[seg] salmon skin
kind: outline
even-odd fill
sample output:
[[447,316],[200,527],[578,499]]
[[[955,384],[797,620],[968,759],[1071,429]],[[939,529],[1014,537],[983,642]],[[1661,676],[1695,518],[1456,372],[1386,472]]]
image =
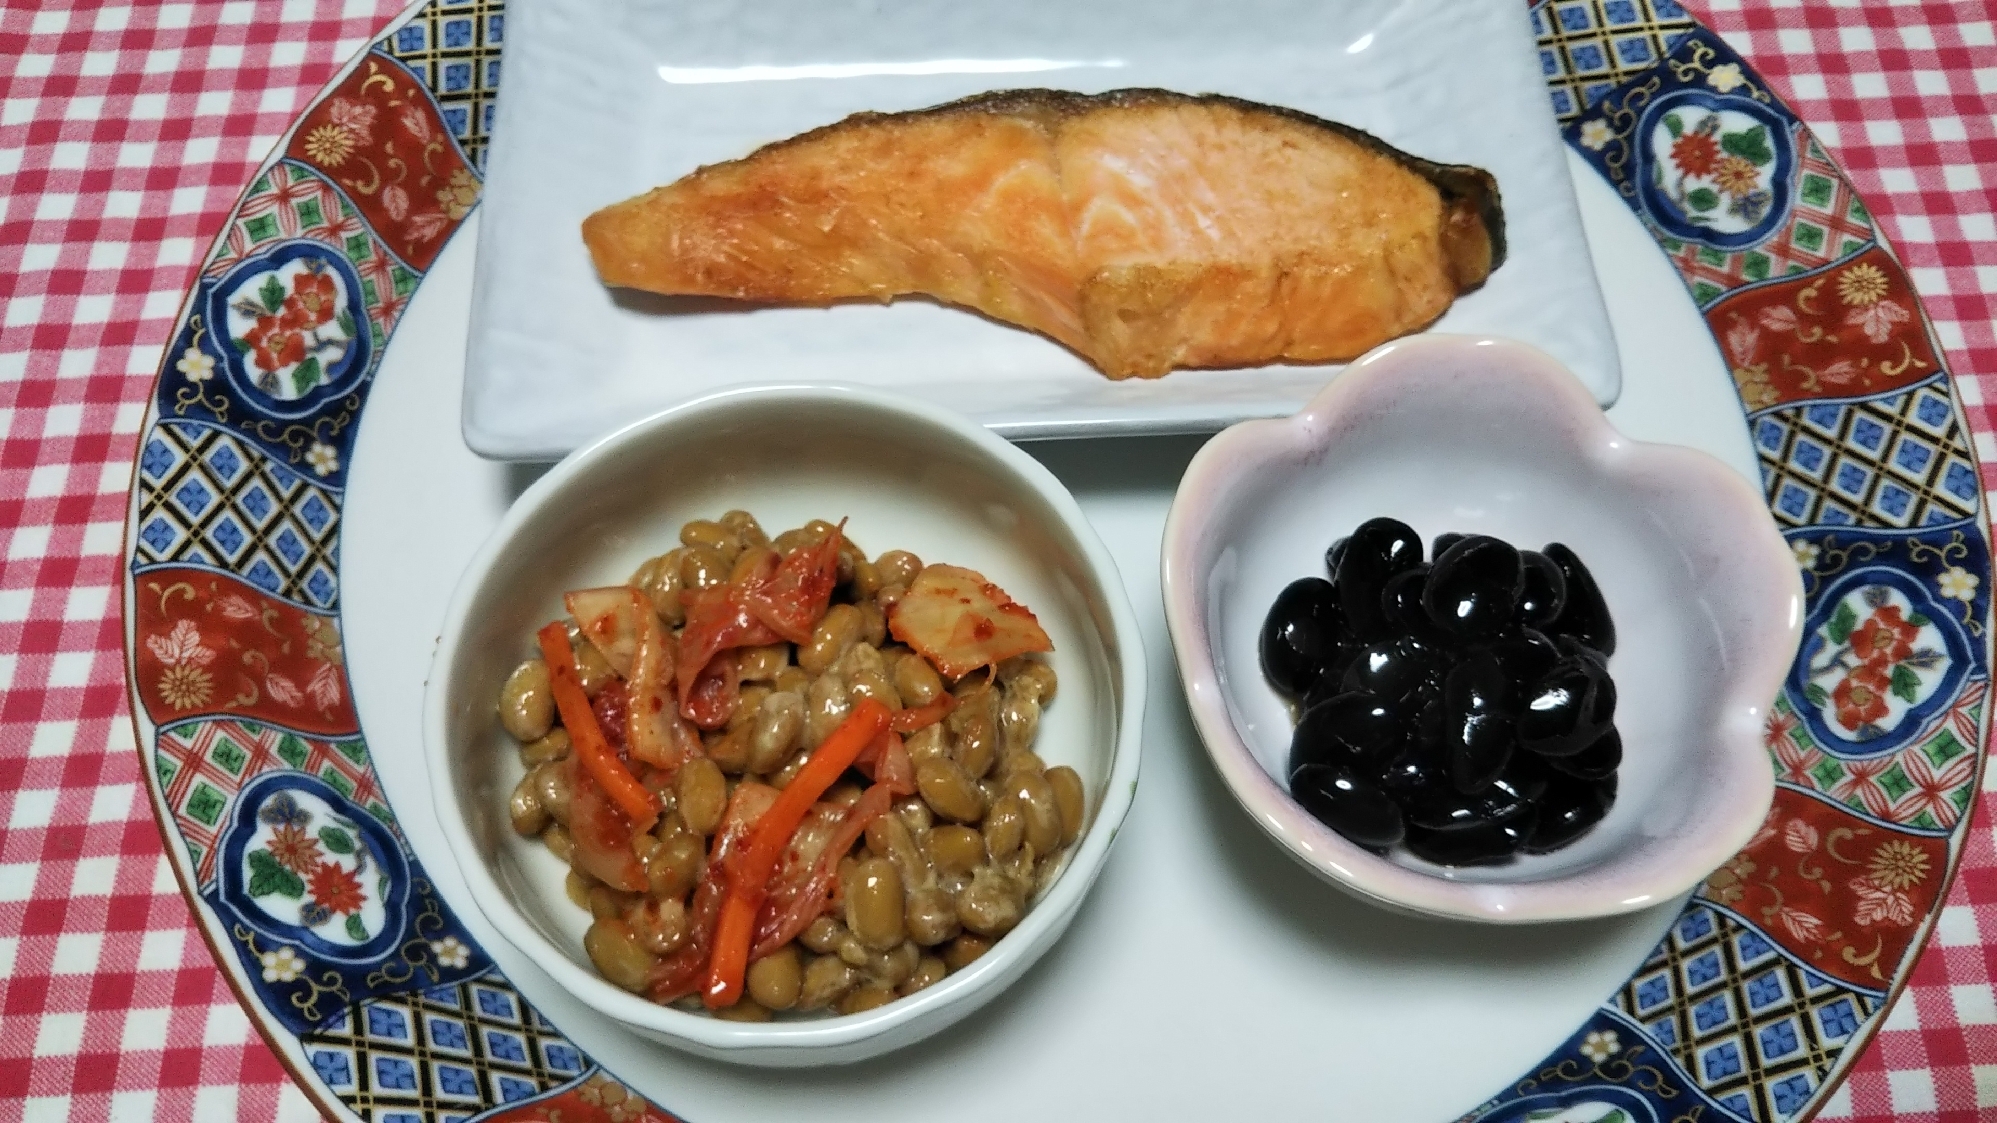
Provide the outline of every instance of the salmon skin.
[[1134,88],[1093,95],[1031,88],[990,93],[910,113],[859,113],[600,210],[583,222],[583,236],[603,283],[659,293],[811,305],[922,294],[1042,333],[1076,351],[1113,379],[1160,376],[1173,369],[1342,361],[1436,321],[1459,294],[1479,287],[1504,258],[1503,219],[1496,180],[1483,169],[1421,160],[1350,127],[1291,110],[1226,97]]

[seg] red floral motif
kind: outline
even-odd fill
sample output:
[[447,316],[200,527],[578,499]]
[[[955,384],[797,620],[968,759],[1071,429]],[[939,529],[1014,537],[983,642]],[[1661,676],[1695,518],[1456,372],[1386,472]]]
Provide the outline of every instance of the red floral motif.
[[1879,667],[1868,664],[1850,670],[1831,692],[1837,722],[1847,730],[1855,731],[1886,716],[1889,708],[1886,698],[1891,684],[1887,672]]
[[1685,176],[1704,176],[1711,172],[1720,155],[1717,141],[1708,133],[1694,131],[1686,133],[1673,140],[1670,151],[1670,157],[1673,163]]
[[265,315],[257,318],[254,326],[245,337],[252,349],[253,359],[258,368],[267,372],[274,372],[303,361],[306,356],[305,342],[301,332],[284,328],[279,315]]
[[191,567],[162,567],[138,575],[135,603],[134,679],[141,703],[156,723],[207,713],[266,721],[309,735],[334,736],[355,732],[359,726],[344,685],[336,628],[332,620],[268,595],[238,579]]
[[461,184],[478,182],[449,137],[433,102],[418,82],[398,66],[377,56],[370,56],[300,121],[285,154],[312,166],[342,187],[363,217],[395,254],[419,271],[428,270],[446,239],[442,236],[462,219],[464,211],[458,204]]
[[1744,401],[1752,410],[1810,398],[1891,391],[1933,376],[1939,362],[1915,313],[1916,302],[1904,270],[1884,249],[1874,246],[1844,263],[1824,271],[1728,294],[1707,311],[1708,324],[1719,340]]
[[1915,914],[1911,900],[1904,893],[1881,886],[1866,878],[1854,878],[1849,883],[1849,887],[1857,897],[1852,918],[1862,927],[1883,924],[1905,926],[1913,924]]
[[[1905,834],[1860,818],[1835,803],[1780,785],[1765,827],[1748,847],[1709,878],[1700,895],[1750,921],[1820,974],[1868,989],[1883,989],[1913,947],[1921,918],[1932,910],[1943,887],[1940,871],[1946,868],[1947,838]],[[1800,851],[1796,844],[1808,841],[1811,847]]]
[[1895,301],[1881,300],[1876,303],[1860,308],[1852,308],[1845,317],[1845,324],[1860,327],[1867,339],[1874,343],[1882,343],[1888,341],[1897,325],[1909,322],[1911,314]]
[[325,861],[315,867],[308,877],[308,887],[312,901],[337,915],[358,912],[366,902],[359,878],[345,866]]
[[271,855],[281,866],[301,874],[307,873],[320,863],[321,857],[319,841],[306,833],[297,825],[285,824],[275,828],[267,846]]
[[285,298],[279,318],[280,327],[294,331],[308,331],[332,320],[337,310],[338,298],[336,285],[330,273],[307,271],[293,277],[292,293]]
[[1913,652],[1913,642],[1919,636],[1920,627],[1906,620],[1900,606],[1889,604],[1875,609],[1867,620],[1851,633],[1850,642],[1854,654],[1868,665],[1889,667],[1910,657]]

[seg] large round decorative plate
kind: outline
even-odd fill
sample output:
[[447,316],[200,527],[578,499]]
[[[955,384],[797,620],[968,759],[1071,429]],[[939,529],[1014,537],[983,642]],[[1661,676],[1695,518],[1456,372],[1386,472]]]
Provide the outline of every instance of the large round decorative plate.
[[[1206,769],[1165,659],[1155,659],[1148,773],[1119,851],[1065,942],[992,1008],[934,1040],[860,1067],[769,1076],[667,1053],[594,1018],[488,929],[441,845],[416,742],[421,688],[444,595],[531,470],[477,461],[456,432],[475,211],[504,20],[494,0],[439,1],[409,11],[315,100],[238,205],[187,299],[144,427],[130,512],[125,617],[140,753],[168,851],[218,963],[277,1052],[328,1115],[381,1121],[876,1118],[948,1112],[954,1119],[1239,1116],[1570,1120],[1801,1119],[1823,1102],[1878,1024],[1931,928],[1959,856],[1985,743],[1991,621],[1989,536],[1962,411],[1906,276],[1831,158],[1741,59],[1667,0],[1535,4],[1530,10],[1624,358],[1626,393],[1611,414],[1626,433],[1706,447],[1758,479],[1804,573],[1809,608],[1802,653],[1766,728],[1779,791],[1764,829],[1688,900],[1613,921],[1501,932],[1390,916],[1326,892],[1262,842]],[[1197,441],[1160,438],[1038,449],[1079,495],[1143,604],[1157,604],[1155,551],[1169,493]],[[1165,651],[1156,607],[1146,617],[1154,654]]]

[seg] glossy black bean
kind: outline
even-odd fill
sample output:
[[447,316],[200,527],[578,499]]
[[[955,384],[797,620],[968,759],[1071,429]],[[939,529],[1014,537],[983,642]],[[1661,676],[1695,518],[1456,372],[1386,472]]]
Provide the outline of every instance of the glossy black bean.
[[1389,796],[1405,808],[1428,800],[1460,798],[1449,781],[1446,757],[1416,744],[1411,744],[1386,764],[1379,777],[1382,788]]
[[1473,793],[1481,791],[1495,780],[1512,756],[1517,742],[1513,719],[1506,715],[1493,713],[1468,714],[1448,727],[1447,738],[1451,740],[1450,773],[1452,782],[1460,792]]
[[1363,640],[1387,638],[1393,634],[1382,609],[1382,594],[1389,578],[1422,563],[1422,542],[1407,525],[1391,518],[1375,518],[1360,525],[1351,536],[1339,560],[1335,579],[1345,616],[1354,633]]
[[1593,715],[1599,707],[1598,687],[1609,680],[1606,673],[1582,659],[1562,659],[1529,693],[1519,712],[1517,734],[1521,747],[1548,757],[1570,756],[1590,746],[1606,729],[1609,723],[1597,721]]
[[1404,829],[1402,812],[1375,783],[1350,771],[1321,765],[1310,765],[1296,771],[1291,778],[1292,797],[1317,819],[1349,840],[1363,846],[1382,849],[1393,846],[1402,840]]
[[1530,800],[1538,800],[1549,786],[1555,771],[1548,759],[1532,752],[1514,752],[1497,783],[1508,785]]
[[1513,718],[1505,703],[1514,688],[1489,653],[1480,651],[1461,660],[1448,674],[1442,694],[1444,741],[1449,753],[1451,782],[1463,793],[1479,793],[1491,784],[1509,761],[1516,741]]
[[1350,539],[1346,537],[1337,539],[1327,548],[1325,556],[1327,575],[1335,579],[1339,568],[1341,558]]
[[1606,656],[1614,655],[1616,643],[1616,633],[1607,605],[1589,570],[1571,549],[1561,543],[1552,543],[1543,548],[1542,553],[1558,567],[1566,584],[1566,605],[1558,618],[1544,630],[1557,635],[1569,635]]
[[1615,801],[1617,780],[1611,776],[1604,780],[1591,782],[1565,777],[1558,778],[1541,799],[1536,819],[1521,848],[1526,853],[1547,853],[1570,844],[1603,819]]
[[1446,532],[1436,536],[1432,544],[1430,556],[1431,561],[1441,556],[1451,546],[1466,536],[1456,532]]
[[1415,716],[1410,732],[1411,747],[1421,750],[1438,762],[1447,760],[1447,747],[1444,740],[1446,728],[1446,711],[1441,698],[1437,696],[1432,698],[1424,698]]
[[1593,724],[1600,729],[1607,729],[1612,725],[1617,702],[1617,690],[1613,679],[1604,667],[1596,678],[1595,689],[1588,715]]
[[1450,634],[1465,639],[1492,638],[1513,621],[1523,589],[1523,571],[1518,550],[1501,540],[1485,536],[1469,536],[1457,542],[1436,559],[1424,591],[1424,606],[1434,624]]
[[1527,815],[1518,819],[1442,831],[1413,828],[1407,830],[1404,841],[1409,851],[1417,857],[1440,865],[1469,866],[1501,863],[1514,856],[1533,829],[1533,816]]
[[1388,758],[1400,750],[1406,738],[1404,716],[1371,694],[1352,692],[1333,697],[1305,711],[1294,730],[1289,761],[1290,772],[1311,764],[1356,768],[1366,774],[1375,774]]
[[1558,565],[1544,554],[1536,551],[1520,551],[1524,576],[1524,587],[1518,609],[1519,622],[1532,628],[1543,628],[1554,623],[1566,606],[1566,581]]
[[1382,590],[1382,609],[1387,623],[1395,632],[1412,635],[1430,645],[1441,645],[1448,637],[1431,622],[1423,605],[1423,595],[1431,568],[1427,562],[1391,577]]
[[1527,813],[1533,807],[1533,800],[1516,786],[1500,778],[1478,793],[1464,794],[1447,785],[1439,789],[1424,789],[1403,802],[1405,818],[1410,826],[1431,830],[1461,829],[1486,823],[1513,820]]
[[1479,649],[1471,652],[1454,664],[1446,674],[1442,696],[1449,722],[1453,723],[1458,717],[1471,713],[1510,713],[1519,696],[1517,686],[1495,654],[1490,649]]
[[1410,635],[1396,639],[1382,640],[1361,648],[1341,679],[1344,690],[1368,692],[1392,703],[1403,703],[1424,691],[1436,674],[1439,662],[1437,652]]
[[1552,669],[1562,656],[1561,650],[1552,639],[1530,628],[1522,628],[1498,638],[1483,649],[1496,661],[1501,672],[1513,685],[1512,706],[1519,705],[1530,686]]
[[1582,659],[1606,672],[1608,665],[1608,657],[1601,652],[1585,644],[1574,636],[1562,634],[1552,637],[1557,649],[1562,657]]
[[[1619,767],[1623,756],[1622,743],[1619,732],[1612,727],[1580,752],[1567,757],[1546,758],[1549,765],[1555,770],[1577,779],[1589,781],[1601,780],[1612,776]],[[1521,757],[1536,758],[1536,754],[1526,753]]]
[[1346,628],[1337,592],[1328,580],[1307,576],[1282,589],[1266,616],[1260,637],[1260,655],[1265,674],[1274,687],[1292,695],[1304,694],[1319,680],[1339,647]]

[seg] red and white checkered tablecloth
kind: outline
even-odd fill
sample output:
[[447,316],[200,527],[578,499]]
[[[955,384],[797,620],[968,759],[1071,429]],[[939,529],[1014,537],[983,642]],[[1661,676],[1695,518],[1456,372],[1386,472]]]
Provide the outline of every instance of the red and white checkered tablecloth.
[[[125,701],[115,589],[130,467],[150,381],[196,264],[257,165],[312,94],[399,8],[394,0],[169,2],[124,6],[113,0],[0,0],[0,1119],[313,1119],[314,1111],[251,1028],[192,925],[144,799]],[[1697,13],[1741,49],[1838,156],[1908,267],[1938,331],[1973,426],[1987,485],[1997,482],[1997,52],[1989,0],[1865,3],[1855,0],[1706,0]],[[1997,770],[1991,770],[1959,877],[1910,986],[1823,1119],[1997,1120],[1997,794]]]

